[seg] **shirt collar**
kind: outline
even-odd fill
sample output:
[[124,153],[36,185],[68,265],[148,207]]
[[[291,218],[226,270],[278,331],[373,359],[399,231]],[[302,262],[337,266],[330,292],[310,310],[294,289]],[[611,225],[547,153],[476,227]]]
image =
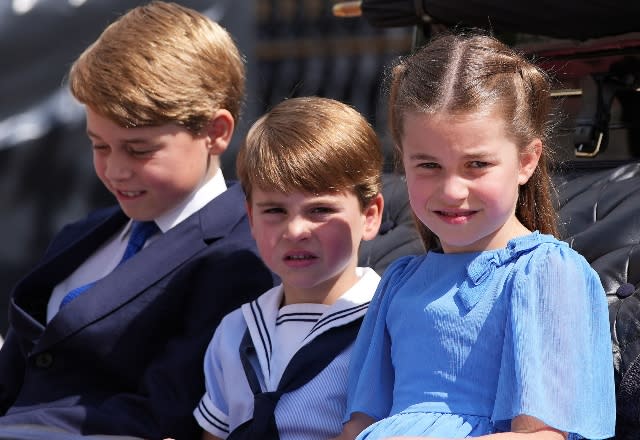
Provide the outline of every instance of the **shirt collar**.
[[224,192],[227,188],[222,172],[219,168],[215,175],[196,190],[179,205],[155,219],[158,226],[163,233],[174,227],[199,210],[216,197]]

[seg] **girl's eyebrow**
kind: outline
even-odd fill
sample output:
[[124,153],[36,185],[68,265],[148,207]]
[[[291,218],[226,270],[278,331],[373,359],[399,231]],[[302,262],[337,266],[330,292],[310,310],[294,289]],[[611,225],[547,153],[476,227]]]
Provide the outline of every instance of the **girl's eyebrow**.
[[432,156],[424,153],[422,153],[418,152],[420,153],[415,153],[410,155],[409,158],[411,160],[435,160],[435,157]]
[[466,159],[472,159],[470,160],[477,159],[486,159],[486,158],[495,156],[495,154],[486,152],[484,151],[478,151],[480,152],[467,154],[463,157]]
[[[472,159],[485,158],[495,156],[495,153],[479,149],[478,151],[467,153],[462,156],[463,158],[468,159]],[[436,161],[437,159],[436,157],[422,152],[419,152],[409,155],[409,160],[427,160]]]

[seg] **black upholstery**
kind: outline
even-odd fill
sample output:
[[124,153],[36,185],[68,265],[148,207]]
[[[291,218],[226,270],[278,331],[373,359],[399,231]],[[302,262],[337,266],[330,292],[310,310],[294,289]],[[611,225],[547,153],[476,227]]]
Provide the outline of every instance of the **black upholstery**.
[[567,177],[559,178],[557,184],[560,200],[560,213],[564,239],[583,255],[600,275],[605,290],[611,302],[616,298],[615,294],[619,287],[626,283],[638,286],[640,278],[640,163],[630,163],[613,168],[601,170],[586,170],[576,173],[564,173]]
[[560,173],[557,185],[559,193],[560,208],[559,213],[563,224],[565,240],[585,257],[600,276],[608,299],[613,347],[617,403],[617,413],[616,440],[640,439],[640,162],[634,162],[602,170],[586,169],[581,171]]

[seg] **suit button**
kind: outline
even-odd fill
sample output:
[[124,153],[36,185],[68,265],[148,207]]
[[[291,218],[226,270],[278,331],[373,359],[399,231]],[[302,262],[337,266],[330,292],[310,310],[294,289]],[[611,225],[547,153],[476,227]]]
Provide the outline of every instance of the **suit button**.
[[45,369],[51,367],[53,363],[53,356],[51,353],[47,352],[43,352],[43,353],[38,354],[35,359],[35,364],[38,368],[42,368]]

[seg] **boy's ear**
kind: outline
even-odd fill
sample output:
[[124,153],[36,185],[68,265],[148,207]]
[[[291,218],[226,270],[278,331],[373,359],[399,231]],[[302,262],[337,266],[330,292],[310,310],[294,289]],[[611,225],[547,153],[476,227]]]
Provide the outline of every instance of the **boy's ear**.
[[384,200],[382,194],[379,192],[364,210],[365,221],[362,240],[371,240],[377,236],[382,220],[382,214],[384,207]]
[[521,152],[519,157],[520,165],[518,173],[518,181],[519,185],[525,184],[533,174],[538,164],[542,151],[542,142],[540,139],[536,138]]
[[247,200],[245,200],[245,206],[248,218],[250,225],[251,228],[253,228],[253,213],[251,203]]
[[212,118],[206,126],[206,133],[209,139],[207,145],[210,154],[219,155],[225,151],[229,145],[234,131],[235,123],[234,118],[228,110],[224,109],[219,109],[214,114]]

